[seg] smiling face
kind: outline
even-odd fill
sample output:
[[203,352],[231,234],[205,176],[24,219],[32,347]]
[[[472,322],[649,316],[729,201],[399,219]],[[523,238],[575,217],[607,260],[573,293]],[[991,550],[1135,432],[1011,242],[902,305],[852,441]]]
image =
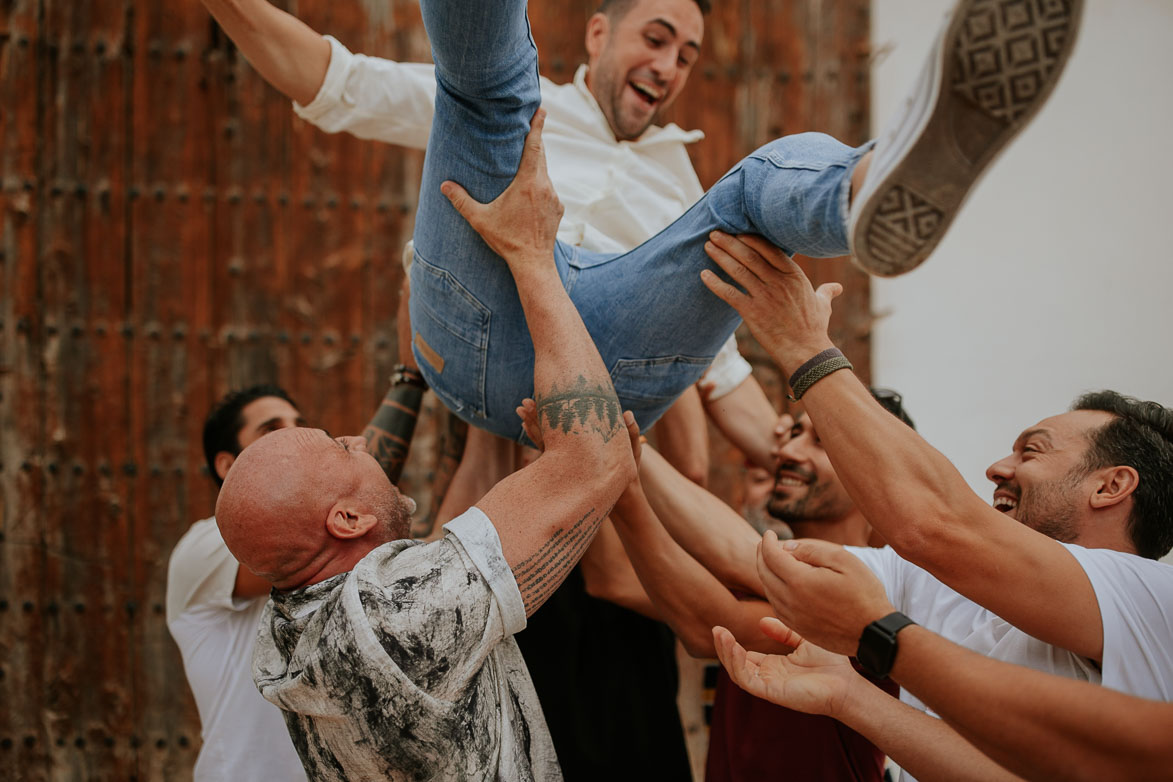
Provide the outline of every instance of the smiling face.
[[1079,538],[1084,512],[1089,507],[1088,496],[1094,489],[1088,483],[1092,476],[1085,465],[1091,434],[1111,420],[1111,415],[1101,411],[1075,411],[1045,419],[1018,436],[1011,454],[987,468],[986,477],[995,483],[993,507],[1027,526],[1062,542],[1076,542]]
[[800,414],[790,432],[790,439],[780,448],[775,474],[775,483],[767,510],[773,517],[791,524],[809,521],[839,521],[854,512],[854,504],[840,481],[808,417]]
[[704,28],[702,13],[694,0],[638,0],[617,19],[606,13],[596,13],[588,23],[586,43],[588,54],[587,86],[596,99],[616,138],[620,140],[635,140],[672,104],[682,89],[699,54]]

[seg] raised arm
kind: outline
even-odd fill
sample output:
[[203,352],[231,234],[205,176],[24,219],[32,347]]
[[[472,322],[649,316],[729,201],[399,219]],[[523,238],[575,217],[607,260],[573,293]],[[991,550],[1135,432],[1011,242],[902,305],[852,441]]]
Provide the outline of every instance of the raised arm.
[[332,54],[329,42],[297,18],[275,7],[266,0],[202,0],[205,6],[248,61],[269,84],[297,103],[307,106],[315,98],[325,78]]
[[547,176],[540,132],[545,112],[537,111],[515,180],[491,205],[478,204],[460,186],[448,181],[441,187],[456,208],[506,262],[516,282],[535,350],[534,395],[544,451],[534,463],[501,481],[476,504],[498,529],[505,558],[512,568],[528,614],[532,614],[562,582],[582,554],[624,487],[636,476],[627,427],[607,371],[586,328],[563,287],[553,261],[555,237],[562,209]]
[[756,551],[760,536],[742,517],[712,493],[690,481],[653,449],[644,448],[640,464],[641,483],[649,505],[673,539],[723,583],[752,595],[763,595],[762,588],[755,569]]
[[709,571],[675,542],[660,523],[645,497],[638,480],[628,487],[615,506],[613,519],[636,573],[652,601],[659,609],[663,620],[671,627],[691,656],[711,658],[715,654],[712,632],[715,623],[731,627],[750,648],[761,651],[789,651],[789,647],[779,645],[759,631],[759,619],[773,614],[769,604],[759,599],[739,600]]
[[[943,455],[879,405],[851,371],[835,371],[809,388],[802,399],[841,482],[865,517],[901,556],[931,572],[939,580],[1036,638],[1097,661],[1103,654],[1103,625],[1092,584],[1074,557],[1059,543],[1007,517],[976,496],[954,466]],[[815,291],[796,263],[759,237],[736,238],[715,233],[706,250],[743,290],[736,289],[707,270],[701,274],[706,286],[741,313],[750,329],[784,371],[793,373],[805,362],[833,345],[827,333],[832,299],[842,288],[830,283]]]
[[899,649],[891,675],[984,752],[1023,777],[1041,781],[1059,779],[1088,782],[1173,779],[1173,705],[1134,697],[1085,682],[1074,681],[981,656],[921,627],[910,627],[899,634]]
[[[891,677],[938,714],[971,743],[1005,767],[1032,780],[1070,779],[1081,780],[1173,779],[1173,704],[1159,703],[1121,694],[1090,683],[1073,681],[979,655],[914,624],[899,631]],[[760,564],[771,602],[788,625],[826,647],[851,654],[866,625],[893,612],[882,585],[859,559],[833,544],[810,540],[779,543],[768,536],[763,543]],[[776,694],[799,685],[787,672],[793,670],[791,661],[767,663],[780,677],[768,688]],[[751,655],[743,660],[727,642],[721,643],[736,668],[744,673],[746,663],[760,662]],[[790,631],[775,623],[771,631],[791,642],[795,640]],[[876,743],[896,757],[896,753],[877,739]],[[747,690],[759,684],[749,675]]]
[[779,416],[758,381],[751,375],[727,393],[715,398],[706,395],[702,386],[701,397],[707,413],[725,437],[755,465],[773,471],[774,465],[772,451],[774,447],[774,428]]

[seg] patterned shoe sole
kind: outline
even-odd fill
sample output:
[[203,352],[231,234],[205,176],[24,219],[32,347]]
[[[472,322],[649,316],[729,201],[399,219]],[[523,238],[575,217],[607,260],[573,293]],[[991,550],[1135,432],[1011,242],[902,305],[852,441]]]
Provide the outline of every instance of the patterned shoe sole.
[[930,117],[900,158],[873,188],[870,184],[861,195],[866,201],[853,225],[853,249],[857,265],[873,275],[899,276],[919,265],[935,247],[981,174],[1016,134],[1025,127],[1050,94],[1073,48],[1084,0],[962,0],[950,24],[938,67],[945,68]]

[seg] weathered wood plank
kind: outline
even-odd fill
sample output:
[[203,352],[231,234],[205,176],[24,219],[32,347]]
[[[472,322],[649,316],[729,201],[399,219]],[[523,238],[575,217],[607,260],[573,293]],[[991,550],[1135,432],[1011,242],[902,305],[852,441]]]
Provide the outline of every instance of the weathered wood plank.
[[37,718],[44,702],[43,669],[40,664],[45,642],[43,603],[44,546],[38,510],[44,495],[42,468],[44,399],[44,377],[40,362],[41,325],[37,265],[38,244],[37,221],[42,198],[37,173],[42,108],[39,11],[37,1],[5,3],[0,47],[0,160],[3,178],[0,190],[0,385],[0,672],[0,695],[6,707],[0,710],[0,767],[6,775],[24,774],[30,779],[44,779],[49,771],[48,748]]
[[129,206],[130,234],[127,263],[130,278],[127,320],[130,327],[130,409],[135,482],[128,500],[134,556],[130,625],[133,641],[135,712],[132,734],[137,744],[137,772],[145,779],[170,779],[188,773],[198,744],[198,720],[186,692],[178,652],[166,629],[164,609],[167,560],[172,546],[191,522],[211,514],[211,496],[197,466],[200,425],[211,395],[208,386],[212,292],[206,267],[213,228],[207,198],[215,195],[210,177],[209,117],[204,55],[210,27],[206,12],[197,4],[164,5],[137,0],[133,4],[133,96],[128,108],[134,148],[129,173],[134,188]]
[[[199,3],[162,5],[144,0],[11,0],[0,7],[0,365],[0,698],[0,767],[27,779],[188,779],[200,728],[162,612],[167,555],[188,524],[211,513],[215,490],[203,474],[198,432],[209,405],[229,388],[264,380],[286,385],[312,420],[336,431],[358,431],[385,391],[387,374],[398,357],[395,329],[401,250],[413,224],[422,153],[322,133],[293,117],[288,101],[267,87],[218,32]],[[775,135],[819,128],[854,143],[867,137],[867,2],[742,0],[718,5],[708,19],[704,54],[670,119],[707,132],[692,153],[702,182],[709,185],[740,157]],[[416,62],[429,57],[415,0],[314,2],[277,1],[356,50]],[[583,59],[583,27],[595,0],[562,0],[530,8],[544,74],[567,82]],[[833,327],[847,352],[867,376],[869,319],[867,280],[840,260],[807,262],[812,278],[846,283]],[[404,484],[426,512],[445,413],[429,396]],[[734,500],[739,496],[740,458],[715,436],[713,486]],[[752,339],[742,333],[742,344],[775,403],[782,403],[782,380]]]

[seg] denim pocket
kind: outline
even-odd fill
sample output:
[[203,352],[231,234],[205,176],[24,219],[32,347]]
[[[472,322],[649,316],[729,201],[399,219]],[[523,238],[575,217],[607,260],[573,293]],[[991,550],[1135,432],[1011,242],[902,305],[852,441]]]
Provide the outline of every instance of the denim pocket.
[[704,358],[678,355],[664,357],[637,359],[620,359],[614,362],[610,371],[611,378],[621,402],[626,406],[634,402],[643,403],[643,407],[650,410],[659,405],[665,408],[674,401],[684,390],[697,381],[711,363],[713,357]]
[[[416,340],[416,350],[430,385],[445,404],[454,412],[466,418],[469,412],[481,417],[486,416],[486,367],[491,311],[450,273],[423,260],[417,251],[411,271],[411,292],[412,324]],[[427,350],[418,343],[421,339]]]

